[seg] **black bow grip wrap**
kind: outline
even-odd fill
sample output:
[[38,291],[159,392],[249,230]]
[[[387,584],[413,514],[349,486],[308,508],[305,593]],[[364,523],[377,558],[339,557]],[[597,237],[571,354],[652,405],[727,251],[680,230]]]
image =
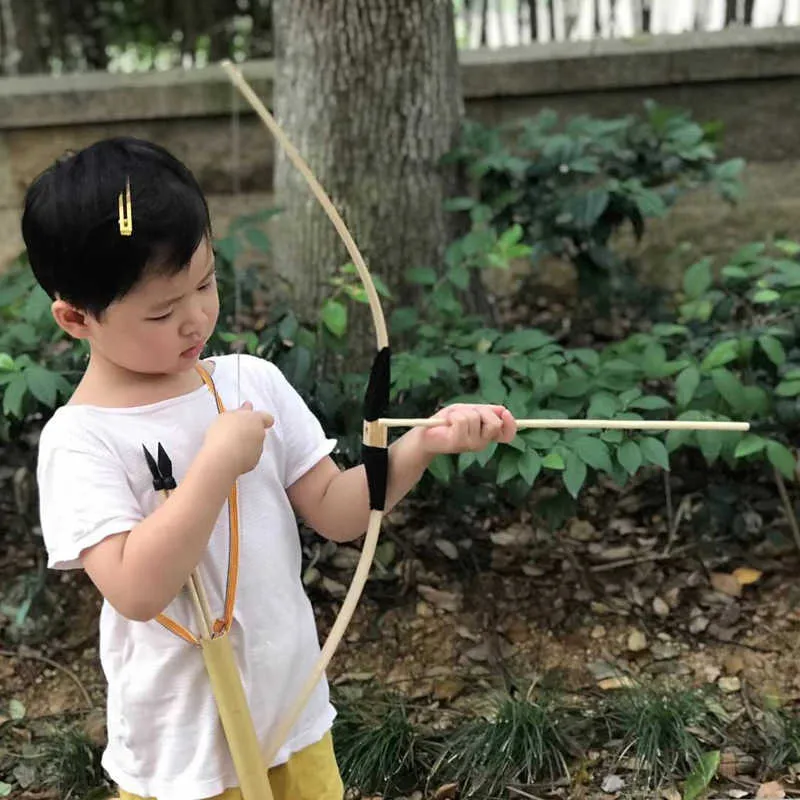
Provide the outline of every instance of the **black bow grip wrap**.
[[[374,422],[386,414],[389,403],[390,365],[391,352],[388,346],[378,351],[372,366],[364,400],[364,417],[367,422]],[[388,448],[363,444],[362,449],[362,456],[367,478],[371,510],[383,511],[385,507],[388,476]]]

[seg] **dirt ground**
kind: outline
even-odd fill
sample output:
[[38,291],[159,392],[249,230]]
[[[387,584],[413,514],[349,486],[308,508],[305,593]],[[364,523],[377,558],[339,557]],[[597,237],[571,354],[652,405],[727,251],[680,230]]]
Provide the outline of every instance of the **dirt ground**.
[[[579,516],[554,533],[545,529],[529,511],[512,510],[502,518],[483,519],[476,513],[439,518],[422,502],[389,516],[378,567],[328,674],[335,687],[375,684],[395,690],[414,700],[428,721],[464,711],[479,712],[500,689],[547,685],[577,696],[600,696],[632,683],[676,682],[686,686],[713,686],[726,710],[740,720],[768,702],[791,710],[800,704],[800,560],[776,500],[764,488],[737,499],[724,527],[709,516],[710,496],[678,478],[671,487],[671,512],[665,515],[662,477],[651,476],[624,491],[601,485],[588,491]],[[8,718],[9,702],[30,721],[86,712],[85,723],[95,741],[103,741],[104,680],[99,667],[96,637],[99,598],[83,574],[50,574],[30,612],[23,639],[10,641],[11,619],[0,615],[0,731]],[[309,538],[307,551],[315,562],[306,575],[323,637],[333,619],[359,553],[356,546],[328,548]],[[22,572],[34,573],[42,548],[28,535],[0,554],[0,577],[6,596]],[[761,782],[752,756],[738,751],[722,755],[732,761],[727,770],[735,797],[754,796]],[[789,774],[778,776],[783,796],[800,795]],[[33,790],[9,796],[42,798],[49,795]],[[575,796],[564,786],[556,796]],[[595,797],[618,796],[599,790]]]

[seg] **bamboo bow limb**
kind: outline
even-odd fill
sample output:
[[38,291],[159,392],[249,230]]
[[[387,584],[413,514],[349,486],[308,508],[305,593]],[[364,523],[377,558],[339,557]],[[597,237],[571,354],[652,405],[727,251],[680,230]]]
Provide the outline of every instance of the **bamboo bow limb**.
[[[568,419],[537,418],[516,420],[517,428],[521,430],[530,429],[610,429],[659,431],[682,430],[741,431],[748,431],[751,425],[746,422],[702,420],[679,420],[675,421],[655,420]],[[378,418],[378,423],[389,428],[410,428],[414,427],[431,428],[440,427],[450,424],[448,420],[433,417],[429,418]]]
[[[237,87],[303,177],[340,236],[355,266],[366,292],[376,335],[377,351],[388,350],[388,332],[379,296],[363,257],[341,216],[305,161],[238,69],[229,59],[220,63],[233,84]],[[320,656],[298,697],[294,700],[289,711],[278,724],[267,748],[267,763],[271,763],[290,732],[339,645],[366,584],[380,532],[383,511],[372,510],[359,562],[341,610],[322,648]]]

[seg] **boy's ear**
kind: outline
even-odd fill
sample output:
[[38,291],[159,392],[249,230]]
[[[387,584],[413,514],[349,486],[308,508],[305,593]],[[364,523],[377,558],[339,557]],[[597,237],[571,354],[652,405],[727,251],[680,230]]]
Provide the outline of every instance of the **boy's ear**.
[[51,306],[51,311],[54,319],[59,326],[70,336],[77,339],[86,339],[89,335],[89,329],[87,324],[89,320],[89,313],[79,309],[62,299],[56,299]]

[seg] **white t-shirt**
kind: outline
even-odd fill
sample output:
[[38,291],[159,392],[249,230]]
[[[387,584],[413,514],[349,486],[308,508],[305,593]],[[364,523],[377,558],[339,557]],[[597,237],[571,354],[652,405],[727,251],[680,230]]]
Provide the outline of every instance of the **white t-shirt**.
[[[334,441],[326,438],[318,421],[274,364],[244,355],[240,359],[240,399],[273,414],[276,423],[267,432],[263,454],[255,470],[239,477],[240,551],[238,590],[230,636],[255,725],[262,744],[299,692],[320,652],[314,614],[301,581],[301,548],[295,516],[285,490],[334,449]],[[108,684],[108,744],[102,763],[113,780],[125,791],[160,800],[196,800],[218,794],[237,783],[199,649],[186,643],[154,621],[139,622],[126,619],[104,601],[100,619],[100,657]],[[41,521],[51,569],[80,568],[79,553],[110,535],[129,530],[155,509],[159,502],[143,452],[143,444],[154,456],[160,442],[172,460],[174,477],[179,485],[218,412],[211,392],[204,386],[187,394],[145,406],[117,409],[80,405],[60,407],[44,428],[40,442],[38,469]],[[213,614],[222,617],[228,560],[228,511],[225,503],[200,566]],[[320,739],[331,726],[335,713],[323,678],[274,763]],[[237,356],[215,357],[212,378],[226,408],[237,407]],[[183,591],[164,612],[197,634],[190,600]]]

